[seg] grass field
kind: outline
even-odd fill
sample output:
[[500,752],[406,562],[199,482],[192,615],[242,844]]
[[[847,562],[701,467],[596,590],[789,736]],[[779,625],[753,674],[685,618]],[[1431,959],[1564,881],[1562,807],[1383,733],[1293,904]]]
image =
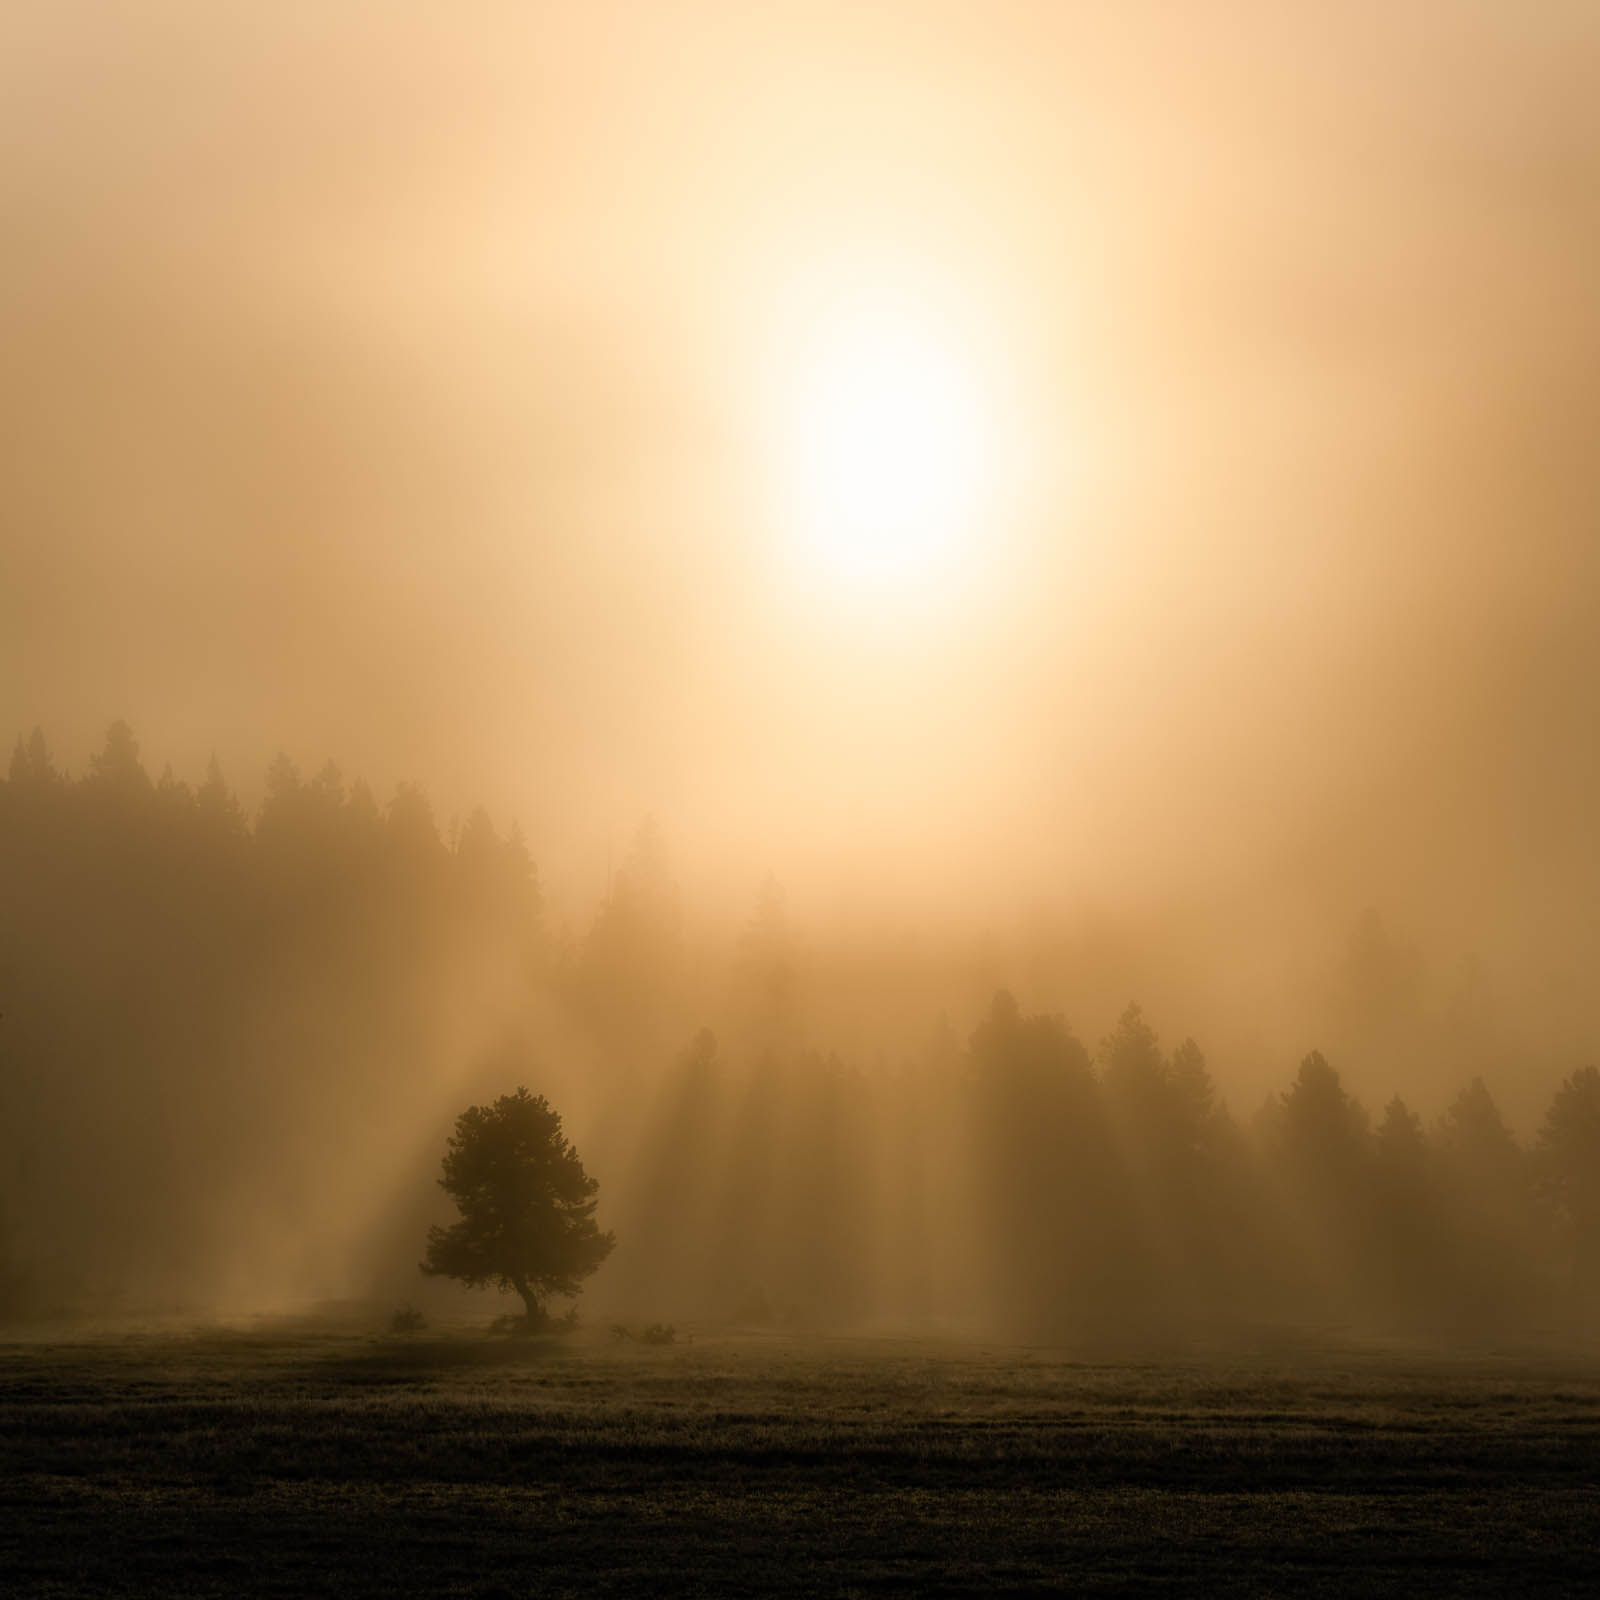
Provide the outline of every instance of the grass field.
[[1214,1594],[1588,1594],[1600,1589],[1600,1365],[1548,1356],[1442,1357],[1329,1349],[1234,1359],[1083,1362],[1061,1351],[879,1340],[718,1338],[653,1349],[584,1333],[565,1340],[510,1341],[468,1331],[396,1337],[283,1326],[253,1331],[15,1343],[0,1349],[0,1580],[6,1595],[519,1595],[680,1593],[953,1594],[1041,1591]]

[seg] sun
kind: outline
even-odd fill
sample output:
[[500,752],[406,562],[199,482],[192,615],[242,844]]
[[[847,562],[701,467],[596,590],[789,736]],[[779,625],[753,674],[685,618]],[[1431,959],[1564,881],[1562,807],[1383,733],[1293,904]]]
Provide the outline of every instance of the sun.
[[821,308],[793,343],[779,418],[779,495],[792,552],[824,578],[850,593],[877,600],[928,594],[947,582],[979,538],[993,462],[990,416],[980,372],[953,324],[907,297],[883,293]]

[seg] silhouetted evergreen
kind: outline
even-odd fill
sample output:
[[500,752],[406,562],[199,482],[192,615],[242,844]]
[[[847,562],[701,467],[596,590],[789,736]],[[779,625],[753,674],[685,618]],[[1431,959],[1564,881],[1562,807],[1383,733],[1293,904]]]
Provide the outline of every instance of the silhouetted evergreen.
[[1571,1289],[1586,1320],[1593,1320],[1600,1293],[1600,1071],[1591,1065],[1572,1073],[1557,1090],[1539,1133],[1536,1153],[1541,1183],[1554,1214],[1561,1251],[1571,1275]]
[[1381,1310],[1396,1322],[1411,1325],[1428,1322],[1446,1285],[1445,1236],[1437,1188],[1436,1163],[1419,1118],[1398,1095],[1388,1102],[1374,1135],[1371,1197],[1373,1228],[1370,1282]]
[[670,874],[663,835],[652,821],[640,826],[629,852],[610,883],[603,904],[581,948],[571,987],[573,1005],[602,1045],[609,1070],[636,1071],[676,1009],[675,990],[681,978],[682,913],[677,887]]
[[1108,1134],[1091,1062],[1083,1045],[1060,1017],[1023,1014],[1010,992],[999,991],[972,1036],[969,1049],[973,1086],[973,1136],[987,1232],[983,1252],[992,1293],[1015,1315],[1034,1325],[1097,1321],[1108,1307],[1122,1304],[1141,1274],[1135,1234],[1127,1225],[1122,1174]]
[[616,1236],[600,1231],[594,1219],[598,1181],[588,1175],[548,1101],[521,1088],[487,1106],[472,1106],[460,1114],[449,1142],[439,1182],[462,1213],[455,1225],[430,1228],[423,1273],[457,1279],[471,1287],[493,1286],[514,1291],[523,1299],[527,1326],[543,1323],[550,1295],[573,1297],[613,1250]]
[[1450,1225],[1446,1258],[1451,1276],[1452,1313],[1459,1319],[1480,1327],[1526,1316],[1545,1262],[1541,1260],[1541,1229],[1529,1156],[1512,1134],[1482,1079],[1475,1078],[1450,1102],[1434,1134],[1440,1199]]

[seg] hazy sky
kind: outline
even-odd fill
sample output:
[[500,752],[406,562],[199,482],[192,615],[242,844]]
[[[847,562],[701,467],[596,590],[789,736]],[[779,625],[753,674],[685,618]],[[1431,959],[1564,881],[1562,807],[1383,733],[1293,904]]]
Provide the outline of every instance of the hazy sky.
[[[645,813],[659,817],[690,882],[746,898],[770,868],[802,904],[854,892],[975,915],[1033,901],[1205,905],[1214,917],[1338,924],[1378,903],[1431,939],[1550,974],[1568,1004],[1600,949],[1600,464],[1600,12],[1590,3],[1064,5],[1058,4],[78,5],[9,6],[0,43],[4,454],[0,462],[0,729],[43,728],[76,770],[116,715],[133,722],[149,760],[195,780],[214,749],[248,798],[279,747],[311,769],[332,757],[382,791],[415,777],[445,815],[477,803],[523,822],[546,875],[578,904]],[[987,423],[982,491],[939,563],[863,587],[816,558],[781,469],[805,363],[845,305],[870,323],[910,317]]]

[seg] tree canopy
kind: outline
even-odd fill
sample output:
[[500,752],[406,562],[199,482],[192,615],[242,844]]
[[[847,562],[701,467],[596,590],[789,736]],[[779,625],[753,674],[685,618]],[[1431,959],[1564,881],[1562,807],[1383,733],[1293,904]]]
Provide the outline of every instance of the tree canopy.
[[598,1181],[586,1174],[577,1152],[562,1133],[560,1117],[544,1098],[521,1088],[487,1106],[471,1106],[459,1116],[443,1160],[440,1183],[459,1208],[462,1219],[448,1228],[430,1228],[424,1274],[456,1278],[470,1286],[515,1290],[523,1300],[530,1324],[544,1319],[544,1301],[551,1295],[573,1296],[613,1250],[615,1235],[600,1231],[594,1219]]

